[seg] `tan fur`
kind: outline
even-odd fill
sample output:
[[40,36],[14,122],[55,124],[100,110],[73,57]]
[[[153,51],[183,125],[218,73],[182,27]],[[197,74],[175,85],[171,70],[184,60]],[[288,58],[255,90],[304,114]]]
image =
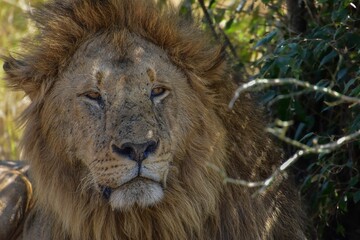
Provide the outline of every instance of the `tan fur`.
[[[18,56],[5,58],[6,79],[11,87],[24,90],[33,101],[24,114],[25,131],[23,141],[24,153],[30,164],[36,203],[23,230],[23,239],[191,239],[304,239],[302,216],[296,191],[282,178],[264,194],[252,198],[253,189],[223,183],[220,174],[208,167],[209,163],[225,170],[230,177],[254,181],[266,178],[281,161],[282,155],[269,137],[265,135],[261,113],[249,97],[241,97],[232,111],[227,109],[227,105],[235,88],[220,47],[210,41],[208,35],[201,32],[198,27],[178,17],[174,10],[158,11],[152,1],[138,0],[122,0],[90,1],[52,1],[34,12],[34,18],[40,30],[38,36],[27,45],[27,52]],[[121,146],[124,141],[139,143],[155,139],[158,143],[157,149],[142,162],[152,181],[142,179],[122,185],[138,164],[119,154],[114,146]],[[166,95],[152,98],[150,92],[159,85],[166,88]],[[104,184],[114,190],[109,201],[103,198],[101,188]],[[102,99],[96,102],[87,96],[89,91],[92,97],[100,92]]]

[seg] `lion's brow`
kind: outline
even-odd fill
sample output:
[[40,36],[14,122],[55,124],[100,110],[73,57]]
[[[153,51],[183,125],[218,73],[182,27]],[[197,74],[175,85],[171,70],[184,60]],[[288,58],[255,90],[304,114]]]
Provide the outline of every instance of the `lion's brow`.
[[156,74],[154,70],[152,68],[148,68],[146,72],[147,72],[147,74],[149,77],[149,79],[151,83],[155,82],[156,78]]
[[104,73],[101,71],[97,71],[95,75],[96,81],[97,79],[97,84],[98,86],[102,86],[103,84]]

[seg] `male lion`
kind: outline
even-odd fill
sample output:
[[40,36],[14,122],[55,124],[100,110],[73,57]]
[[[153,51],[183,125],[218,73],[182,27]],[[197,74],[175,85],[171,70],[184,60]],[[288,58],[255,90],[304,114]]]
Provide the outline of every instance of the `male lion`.
[[209,168],[209,164],[224,170],[230,177],[254,181],[266,178],[281,161],[281,153],[269,137],[264,134],[261,113],[249,97],[241,97],[231,112],[227,106],[235,87],[221,49],[209,41],[209,36],[200,31],[194,24],[179,18],[174,10],[161,11],[155,8],[156,4],[148,0],[76,0],[72,1],[51,1],[34,12],[33,17],[40,29],[36,38],[27,41],[26,51],[14,57],[5,57],[6,80],[11,87],[24,90],[32,101],[23,115],[25,130],[22,143],[25,157],[30,165],[29,175],[34,189],[31,207],[24,215],[25,222],[17,227],[16,233],[9,233],[8,238],[32,240],[37,239],[101,240],[116,239],[262,239],[305,239],[303,219],[295,189],[282,178],[265,193],[252,198],[253,189],[229,184],[223,186],[221,174]]

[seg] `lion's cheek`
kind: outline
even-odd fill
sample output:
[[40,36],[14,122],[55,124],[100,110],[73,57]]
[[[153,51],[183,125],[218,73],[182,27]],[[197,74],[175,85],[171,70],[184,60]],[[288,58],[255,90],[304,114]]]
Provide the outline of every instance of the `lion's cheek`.
[[109,145],[111,140],[110,137],[104,134],[104,123],[101,118],[96,120],[96,121],[92,118],[85,118],[85,117],[78,116],[84,120],[80,123],[73,121],[71,126],[67,129],[61,129],[62,132],[66,132],[67,138],[65,141],[65,145],[69,146],[73,149],[69,153],[75,154],[76,158],[81,160],[85,165],[88,165],[96,159],[104,158],[109,149]]

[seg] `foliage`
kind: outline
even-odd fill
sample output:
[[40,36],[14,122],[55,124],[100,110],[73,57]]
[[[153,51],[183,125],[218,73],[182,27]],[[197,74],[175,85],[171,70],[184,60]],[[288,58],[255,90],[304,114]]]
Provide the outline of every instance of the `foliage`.
[[[242,70],[249,78],[284,79],[294,78],[325,89],[336,91],[341,95],[360,99],[360,17],[359,4],[348,0],[330,0],[306,1],[306,11],[307,31],[297,35],[291,30],[284,1],[262,0],[262,3],[254,1],[232,1],[227,5],[228,1],[200,1],[191,1],[194,11],[203,10],[204,22],[214,35],[216,40],[226,44],[229,58],[233,61],[236,72]],[[359,141],[351,138],[349,142],[337,148],[331,149],[330,153],[312,154],[301,158],[293,168],[298,182],[301,186],[302,194],[307,201],[310,215],[314,224],[319,239],[359,239],[360,192],[359,173]],[[262,92],[262,102],[276,120],[268,130],[282,140],[286,140],[285,148],[290,156],[303,147],[315,148],[321,144],[333,143],[341,137],[356,133],[360,128],[360,118],[359,103],[346,102],[342,99],[320,91],[312,91],[308,88],[301,88],[295,85],[275,85]]]
[[[315,15],[308,22],[310,28],[303,35],[293,35],[286,29],[277,28],[270,33],[273,41],[274,49],[256,63],[260,68],[259,76],[267,78],[292,77],[309,82],[315,85],[330,88],[344,95],[355,97],[360,97],[360,54],[360,14],[351,4],[351,2],[342,0],[332,1],[323,0],[318,2]],[[327,239],[354,238],[358,229],[352,229],[354,222],[347,221],[359,200],[359,141],[353,141],[329,154],[321,154],[317,156],[310,156],[298,164],[299,168],[298,179],[302,187],[302,192],[308,199],[310,210],[313,216],[320,238]],[[287,129],[287,136],[309,146],[329,142],[342,136],[350,134],[360,129],[360,113],[358,104],[352,105],[322,93],[297,95],[299,89],[295,87],[273,89],[267,93],[266,103],[279,94],[286,95],[290,97],[281,99],[273,105],[271,109],[276,117],[284,121],[293,121],[293,125]],[[293,147],[288,150],[293,151]]]

